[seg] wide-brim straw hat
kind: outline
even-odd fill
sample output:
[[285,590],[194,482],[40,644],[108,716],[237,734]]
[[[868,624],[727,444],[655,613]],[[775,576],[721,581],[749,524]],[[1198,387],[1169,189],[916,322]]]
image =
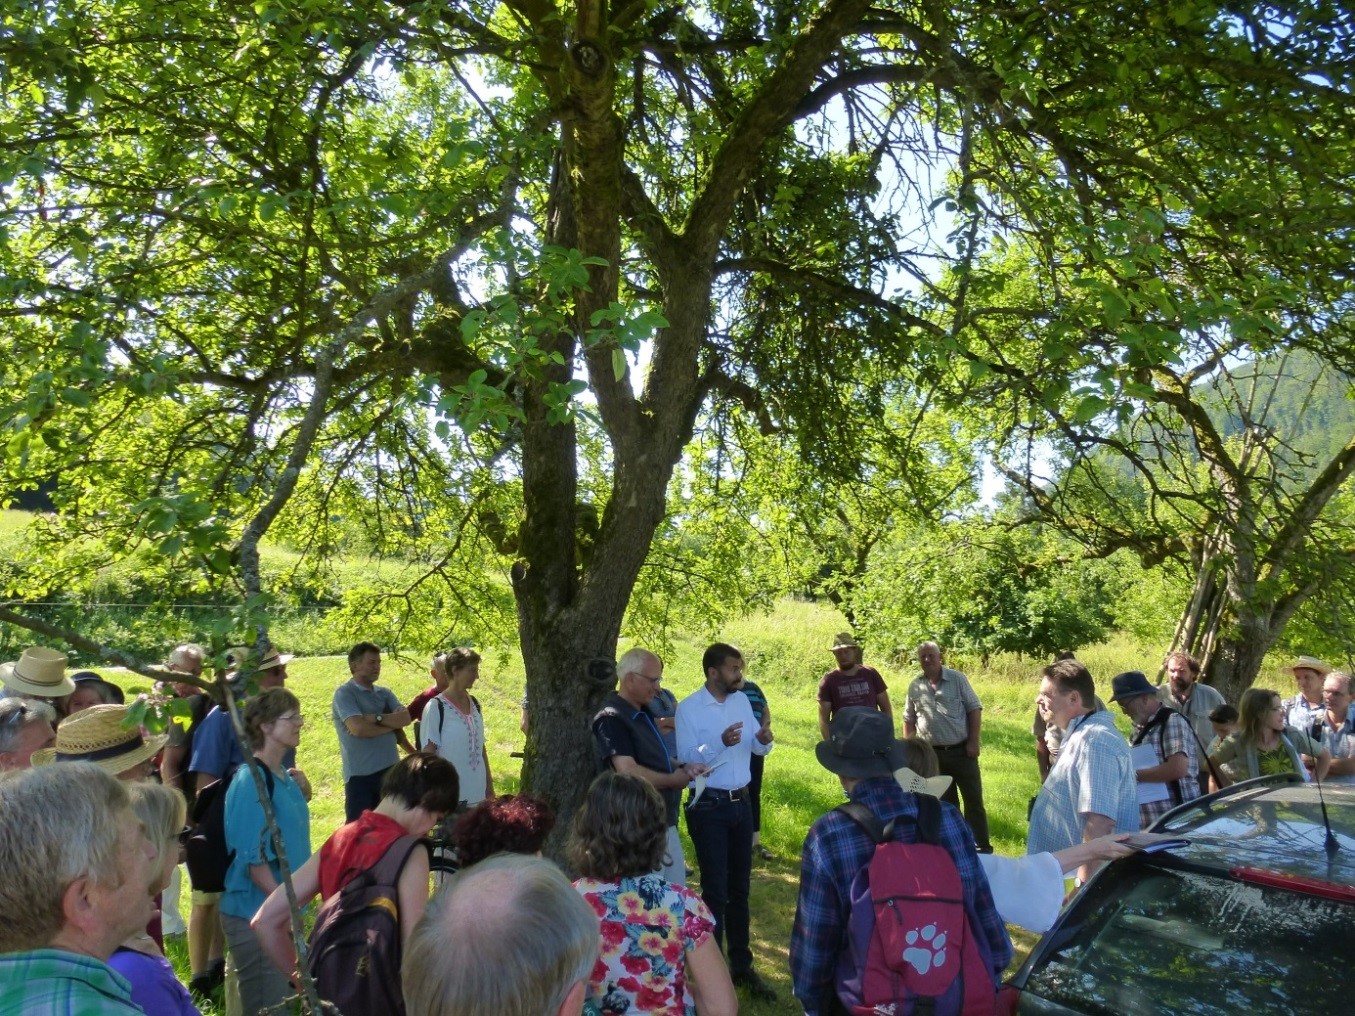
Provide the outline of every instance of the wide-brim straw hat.
[[853,636],[850,632],[843,632],[837,634],[834,639],[834,643],[831,648],[831,651],[836,651],[845,648],[860,648]]
[[1290,668],[1291,672],[1303,669],[1312,670],[1324,677],[1332,673],[1334,668],[1318,658],[1304,655],[1297,658]]
[[46,647],[32,647],[25,650],[19,660],[0,665],[0,681],[9,692],[41,698],[61,698],[73,693],[75,686],[65,672],[68,661],[66,654]]
[[[251,669],[255,671],[264,671],[288,664],[295,656],[291,654],[279,654],[276,648],[270,645],[262,657]],[[235,647],[227,650],[226,657],[228,665],[237,672],[252,660],[255,651],[253,647]]]
[[123,726],[130,707],[123,705],[110,704],[94,706],[66,718],[57,726],[55,747],[34,751],[31,764],[38,766],[56,762],[81,761],[93,762],[111,774],[116,775],[150,759],[160,751],[168,739],[166,734],[144,736],[140,728]]
[[895,771],[894,776],[902,789],[906,792],[920,794],[926,794],[933,797],[940,798],[948,791],[952,782],[952,776],[941,775],[924,778],[907,766]]

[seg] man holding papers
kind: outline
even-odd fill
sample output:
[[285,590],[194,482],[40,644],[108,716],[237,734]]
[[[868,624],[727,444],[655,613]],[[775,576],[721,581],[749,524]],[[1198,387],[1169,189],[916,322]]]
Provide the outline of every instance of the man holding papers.
[[1156,691],[1142,672],[1125,672],[1112,679],[1113,695],[1111,701],[1118,704],[1135,726],[1131,744],[1136,775],[1141,827],[1146,829],[1159,817],[1178,805],[1199,796],[1198,765],[1192,730],[1188,720],[1177,711],[1166,706],[1156,697]]

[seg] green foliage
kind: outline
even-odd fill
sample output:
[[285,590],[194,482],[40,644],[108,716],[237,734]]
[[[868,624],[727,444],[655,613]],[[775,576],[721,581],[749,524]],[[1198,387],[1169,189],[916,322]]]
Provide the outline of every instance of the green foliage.
[[1003,520],[967,519],[901,530],[877,550],[853,603],[871,645],[896,659],[907,660],[920,642],[932,639],[953,652],[988,658],[999,651],[1048,658],[1058,651],[1100,642],[1112,631],[1119,578],[1111,565],[1081,559],[1076,546],[1046,531],[1011,526]]

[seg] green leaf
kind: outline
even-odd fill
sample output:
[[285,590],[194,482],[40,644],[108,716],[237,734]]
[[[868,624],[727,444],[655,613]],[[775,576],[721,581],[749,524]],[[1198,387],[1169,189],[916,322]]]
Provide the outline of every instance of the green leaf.
[[625,353],[621,348],[614,348],[611,352],[612,367],[615,380],[619,382],[625,377],[627,371],[628,365]]

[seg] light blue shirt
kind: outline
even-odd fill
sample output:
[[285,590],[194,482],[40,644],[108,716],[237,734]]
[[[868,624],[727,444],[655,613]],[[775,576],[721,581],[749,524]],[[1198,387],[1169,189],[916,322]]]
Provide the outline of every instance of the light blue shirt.
[[[236,852],[225,877],[225,891],[220,906],[222,912],[248,920],[258,911],[267,895],[249,878],[249,865],[268,863],[275,880],[281,881],[281,874],[271,837],[266,836],[264,812],[249,767],[242,765],[236,772],[227,791],[224,816],[227,848]],[[272,801],[290,869],[294,874],[311,856],[308,805],[298,783],[285,773],[273,776]]]
[[1137,832],[1141,826],[1134,767],[1130,747],[1108,712],[1101,711],[1074,718],[1069,724],[1057,759],[1039,793],[1031,816],[1027,847],[1027,854],[1057,851],[1083,842],[1085,814],[1094,813],[1113,819],[1115,833]]
[[395,765],[399,758],[395,730],[375,737],[357,737],[349,733],[344,723],[346,719],[360,715],[396,712],[403,707],[390,689],[374,686],[368,689],[351,679],[336,690],[332,702],[332,716],[341,751],[343,780],[378,773]]
[[[712,766],[719,764],[707,778],[707,785],[713,789],[732,791],[746,787],[751,779],[751,754],[766,755],[772,750],[772,744],[762,744],[756,737],[759,727],[748,698],[742,691],[730,692],[722,703],[704,686],[678,703],[676,714],[676,738],[678,757],[682,762],[697,762]],[[739,743],[727,747],[722,740],[723,733],[731,724],[743,722]]]

